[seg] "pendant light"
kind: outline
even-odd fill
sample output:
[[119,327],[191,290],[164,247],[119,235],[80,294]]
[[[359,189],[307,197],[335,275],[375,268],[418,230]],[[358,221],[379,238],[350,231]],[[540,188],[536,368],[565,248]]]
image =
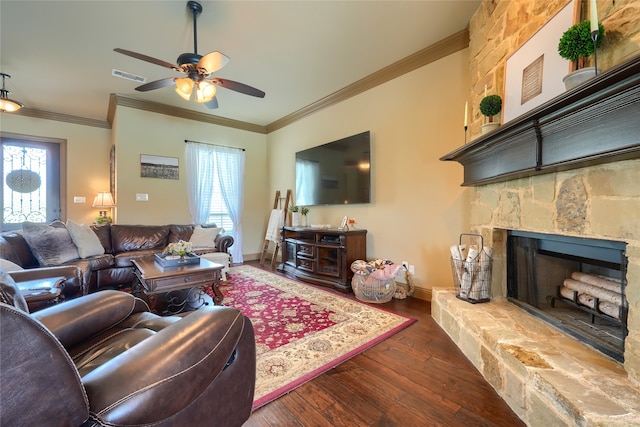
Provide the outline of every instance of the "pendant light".
[[25,106],[23,104],[17,101],[8,98],[8,96],[11,92],[5,89],[5,78],[10,78],[11,76],[4,73],[0,73],[0,75],[2,78],[2,89],[0,89],[0,111],[5,112],[14,112]]

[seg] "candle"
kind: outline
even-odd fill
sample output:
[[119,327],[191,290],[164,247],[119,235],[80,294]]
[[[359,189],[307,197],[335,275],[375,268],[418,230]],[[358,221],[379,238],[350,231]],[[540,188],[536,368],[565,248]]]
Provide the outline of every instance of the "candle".
[[484,97],[488,96],[487,95],[487,86],[485,83],[484,92]]
[[464,126],[466,129],[467,125],[468,109],[468,102],[465,102],[464,120]]
[[599,31],[598,22],[597,9],[596,0],[590,0],[590,18],[591,32],[597,32]]

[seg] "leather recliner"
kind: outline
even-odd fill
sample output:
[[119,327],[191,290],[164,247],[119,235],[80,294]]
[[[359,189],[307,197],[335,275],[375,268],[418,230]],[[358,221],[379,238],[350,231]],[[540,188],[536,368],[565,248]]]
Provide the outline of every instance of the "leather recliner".
[[254,395],[256,358],[253,328],[249,319],[232,307],[207,306],[182,317],[161,317],[149,312],[145,303],[129,294],[118,291],[103,291],[88,295],[29,314],[22,296],[11,285],[9,276],[3,275],[0,292],[0,390],[0,426],[56,426],[241,426],[250,416]]

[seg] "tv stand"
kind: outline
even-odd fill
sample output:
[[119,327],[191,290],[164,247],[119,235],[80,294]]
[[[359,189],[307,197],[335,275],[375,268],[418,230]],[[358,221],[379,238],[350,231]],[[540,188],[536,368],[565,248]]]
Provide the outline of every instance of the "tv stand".
[[332,288],[345,293],[351,292],[351,280],[353,273],[350,268],[354,260],[366,260],[366,230],[359,230],[346,231],[334,229],[315,229],[291,227],[282,227],[282,263],[280,267],[286,274],[305,282]]

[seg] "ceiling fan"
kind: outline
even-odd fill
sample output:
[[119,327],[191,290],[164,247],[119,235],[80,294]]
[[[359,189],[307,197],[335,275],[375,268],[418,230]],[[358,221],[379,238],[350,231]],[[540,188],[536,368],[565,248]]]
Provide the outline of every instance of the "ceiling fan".
[[225,88],[251,96],[263,98],[266,93],[248,85],[231,80],[213,77],[212,73],[224,67],[229,60],[227,56],[215,50],[203,56],[197,53],[197,17],[202,11],[202,5],[196,1],[187,1],[187,7],[193,15],[194,53],[183,53],[178,57],[176,65],[139,53],[115,47],[114,51],[125,55],[177,71],[187,75],[183,78],[173,77],[158,80],[144,84],[134,89],[143,92],[170,86],[175,83],[175,90],[182,98],[188,101],[192,99],[199,103],[203,103],[210,109],[218,108],[218,102],[216,96],[216,85]]

